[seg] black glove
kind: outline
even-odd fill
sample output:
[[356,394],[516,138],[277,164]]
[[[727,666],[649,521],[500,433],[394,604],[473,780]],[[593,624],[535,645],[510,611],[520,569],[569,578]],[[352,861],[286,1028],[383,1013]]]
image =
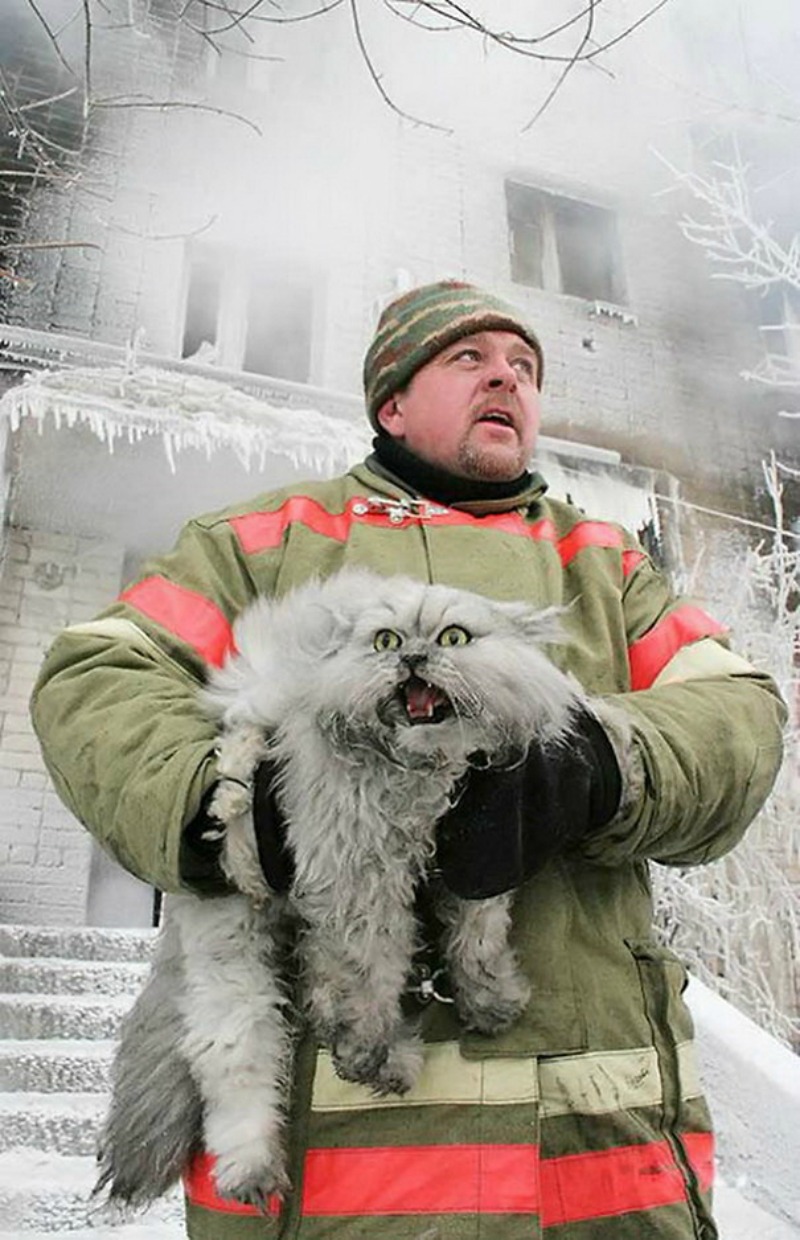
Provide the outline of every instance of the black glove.
[[[256,768],[253,784],[253,821],[259,859],[267,883],[277,894],[288,890],[294,875],[294,861],[286,845],[286,825],[274,794],[275,765],[265,760]],[[223,834],[220,822],[209,811],[216,789],[215,784],[204,795],[199,813],[184,829],[181,842],[180,869],[183,882],[202,894],[217,895],[231,890],[220,865]]]
[[259,859],[266,880],[272,890],[280,894],[288,890],[294,877],[294,859],[286,844],[286,823],[277,801],[275,791],[276,765],[265,759],[256,769],[254,777],[253,810],[253,821]]
[[542,749],[533,741],[521,763],[500,768],[472,766],[463,780],[452,809],[440,820],[437,830],[437,864],[444,882],[453,893],[464,899],[483,899],[512,890],[541,869],[547,860],[608,822],[618,810],[622,792],[622,780],[615,753],[603,727],[590,712],[582,710],[573,718],[573,730],[564,742]]

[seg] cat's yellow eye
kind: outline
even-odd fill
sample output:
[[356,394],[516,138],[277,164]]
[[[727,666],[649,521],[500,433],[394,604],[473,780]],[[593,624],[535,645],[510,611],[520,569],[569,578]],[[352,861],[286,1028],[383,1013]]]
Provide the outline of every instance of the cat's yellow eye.
[[375,635],[373,641],[373,646],[376,651],[381,652],[385,652],[397,650],[402,644],[402,639],[401,635],[394,631],[389,629],[381,629]]
[[437,643],[443,647],[450,647],[463,646],[471,642],[472,638],[471,634],[461,626],[455,625],[451,625],[443,629],[437,638]]

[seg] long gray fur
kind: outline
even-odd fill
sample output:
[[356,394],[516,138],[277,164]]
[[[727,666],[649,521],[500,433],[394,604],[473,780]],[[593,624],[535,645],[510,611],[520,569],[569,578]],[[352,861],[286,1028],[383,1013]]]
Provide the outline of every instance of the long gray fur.
[[[455,589],[348,568],[323,582],[312,581],[279,601],[259,600],[235,626],[237,653],[212,679],[201,700],[221,727],[215,812],[225,825],[224,868],[240,894],[212,900],[185,894],[170,898],[152,974],[124,1029],[116,1064],[113,1101],[103,1137],[100,1182],[113,1200],[140,1205],[162,1194],[201,1145],[214,1156],[217,1188],[224,1195],[263,1207],[270,1192],[288,1189],[283,1137],[293,1044],[279,944],[290,927],[298,934],[304,1012],[319,1039],[331,1049],[337,1074],[382,1095],[412,1090],[422,1064],[424,1047],[400,1008],[417,939],[413,897],[435,853],[435,827],[476,750],[498,761],[521,752],[534,735],[543,744],[568,744],[571,713],[583,695],[540,649],[560,636],[557,619],[518,603],[498,603]],[[529,990],[507,941],[512,896],[465,902],[443,891],[438,905],[458,1013],[465,1025],[491,1034],[515,1021],[529,1000]],[[278,898],[264,883],[253,836],[250,783],[256,765],[268,755],[281,769],[279,796],[297,871],[289,894]],[[397,695],[412,670],[447,695],[454,712],[443,721],[408,724]],[[455,625],[470,636],[464,645],[443,646],[440,635]],[[398,650],[376,650],[376,633],[398,634]]]

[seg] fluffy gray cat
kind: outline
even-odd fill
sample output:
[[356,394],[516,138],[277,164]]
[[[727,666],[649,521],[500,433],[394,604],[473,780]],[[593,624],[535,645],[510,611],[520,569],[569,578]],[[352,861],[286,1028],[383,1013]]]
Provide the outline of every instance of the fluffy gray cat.
[[[497,762],[517,758],[534,735],[540,744],[565,744],[580,691],[539,649],[559,636],[555,616],[518,603],[500,603],[453,588],[348,569],[322,582],[313,581],[278,601],[258,600],[235,625],[236,654],[212,676],[202,702],[220,725],[219,784],[212,810],[224,825],[223,869],[239,893],[219,898],[170,896],[151,975],[127,1020],[115,1063],[113,1100],[101,1142],[99,1190],[108,1186],[111,1200],[140,1205],[167,1191],[199,1147],[216,1157],[216,1184],[221,1194],[263,1207],[269,1194],[289,1187],[282,1139],[295,1029],[285,967],[287,941],[292,936],[301,978],[300,1005],[318,1039],[330,1048],[337,1073],[380,1094],[401,1094],[413,1087],[425,1049],[400,1007],[418,937],[413,900],[435,854],[435,824],[450,807],[455,786],[477,751]],[[442,945],[459,1018],[468,1027],[492,1034],[514,1022],[528,1002],[529,989],[507,940],[512,896],[463,902],[436,884],[437,915],[445,928]],[[251,815],[253,770],[267,756],[280,768],[278,794],[296,870],[290,891],[278,896],[267,887],[258,860]]]

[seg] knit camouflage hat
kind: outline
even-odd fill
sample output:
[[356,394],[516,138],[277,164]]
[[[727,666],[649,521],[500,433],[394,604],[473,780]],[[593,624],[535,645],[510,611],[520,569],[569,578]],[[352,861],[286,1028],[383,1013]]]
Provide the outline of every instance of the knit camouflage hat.
[[411,290],[389,304],[381,315],[374,338],[365,355],[363,375],[368,416],[375,430],[380,429],[376,414],[388,398],[405,387],[417,371],[443,349],[464,336],[487,330],[503,330],[517,333],[532,347],[538,359],[537,387],[541,388],[543,373],[543,353],[537,336],[515,308],[495,296],[467,283],[455,281],[442,281]]

